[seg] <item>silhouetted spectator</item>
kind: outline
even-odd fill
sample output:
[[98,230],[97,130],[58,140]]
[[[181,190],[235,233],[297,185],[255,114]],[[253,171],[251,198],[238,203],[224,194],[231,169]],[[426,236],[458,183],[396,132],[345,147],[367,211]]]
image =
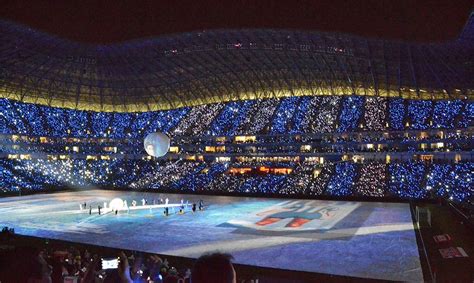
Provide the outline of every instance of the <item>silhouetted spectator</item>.
[[191,277],[191,282],[196,283],[236,283],[236,274],[232,262],[233,257],[229,254],[215,253],[212,254],[204,255],[199,258],[196,262],[193,269]]

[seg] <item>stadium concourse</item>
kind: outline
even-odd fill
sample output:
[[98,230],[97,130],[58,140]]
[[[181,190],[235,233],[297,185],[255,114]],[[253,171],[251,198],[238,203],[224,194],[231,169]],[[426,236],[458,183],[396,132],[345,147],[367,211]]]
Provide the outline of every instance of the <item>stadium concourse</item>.
[[[472,15],[459,38],[450,42],[426,44],[369,39],[348,35],[280,30],[224,30],[189,33],[110,45],[95,45],[72,42],[7,21],[0,21],[0,190],[0,223],[23,235],[189,258],[217,250],[232,253],[237,264],[313,273],[320,278],[351,281],[366,280],[429,281],[435,278],[472,278],[473,242],[463,241],[472,230],[455,227],[456,220],[462,218],[462,227],[473,227],[474,155],[472,150],[474,129],[474,19]],[[169,151],[162,159],[148,156],[143,147],[144,137],[153,132],[165,133],[172,139]],[[114,198],[126,199],[128,209],[105,209]],[[441,247],[432,241],[436,233],[446,235]],[[456,261],[458,269],[442,271],[448,260]],[[453,223],[449,226],[429,217],[433,214]],[[204,202],[204,210],[193,212],[191,206]],[[447,254],[456,259],[440,259]]]

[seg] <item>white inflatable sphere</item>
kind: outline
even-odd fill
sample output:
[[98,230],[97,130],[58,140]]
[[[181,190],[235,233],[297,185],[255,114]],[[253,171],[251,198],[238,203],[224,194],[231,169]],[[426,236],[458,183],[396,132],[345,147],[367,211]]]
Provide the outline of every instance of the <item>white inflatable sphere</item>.
[[111,200],[109,204],[109,208],[113,210],[113,211],[117,210],[121,210],[124,206],[124,201],[122,199],[118,198],[115,198]]
[[161,157],[165,155],[168,151],[170,146],[170,139],[166,134],[160,133],[151,133],[146,136],[146,137],[144,141],[144,147],[146,152],[150,155],[156,157]]

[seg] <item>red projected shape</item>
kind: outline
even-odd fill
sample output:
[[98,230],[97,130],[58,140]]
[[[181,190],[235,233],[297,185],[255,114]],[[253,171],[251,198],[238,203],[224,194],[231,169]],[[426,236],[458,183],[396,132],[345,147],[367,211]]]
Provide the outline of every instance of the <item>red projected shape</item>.
[[269,225],[279,221],[282,219],[279,218],[266,218],[256,223],[256,225],[263,226]]
[[296,228],[300,227],[305,224],[311,221],[310,219],[296,218],[295,218],[284,227],[287,227]]

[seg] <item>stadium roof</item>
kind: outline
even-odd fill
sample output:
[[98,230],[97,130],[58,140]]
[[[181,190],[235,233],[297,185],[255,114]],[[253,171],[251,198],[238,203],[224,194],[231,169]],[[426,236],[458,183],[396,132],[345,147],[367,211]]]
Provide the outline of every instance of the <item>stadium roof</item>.
[[85,110],[128,112],[169,109],[202,104],[235,100],[308,95],[361,95],[426,99],[463,98],[473,99],[474,93],[474,21],[472,15],[458,40],[452,42],[424,44],[363,38],[344,34],[292,31],[294,30],[217,30],[187,33],[109,45],[95,45],[73,42],[6,21],[0,21],[0,97],[45,105]]

